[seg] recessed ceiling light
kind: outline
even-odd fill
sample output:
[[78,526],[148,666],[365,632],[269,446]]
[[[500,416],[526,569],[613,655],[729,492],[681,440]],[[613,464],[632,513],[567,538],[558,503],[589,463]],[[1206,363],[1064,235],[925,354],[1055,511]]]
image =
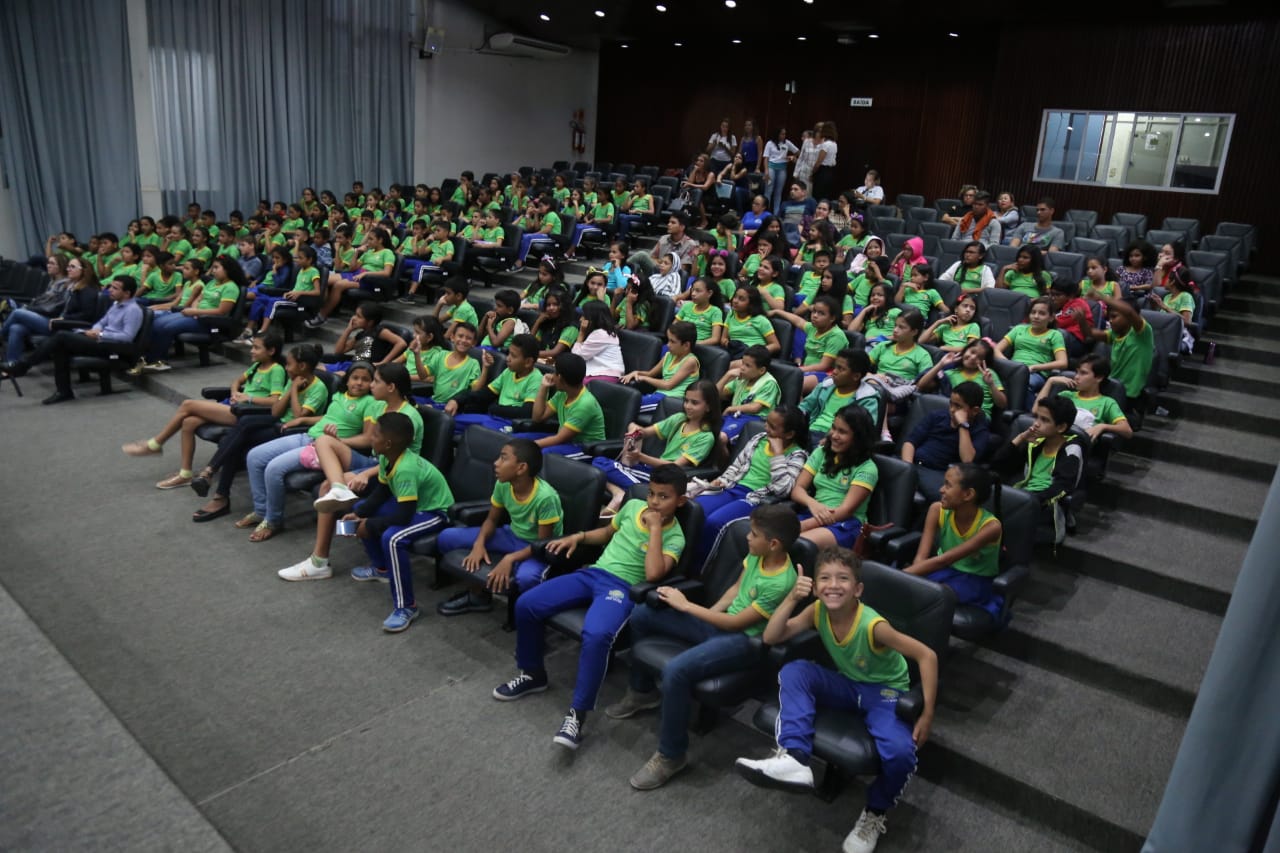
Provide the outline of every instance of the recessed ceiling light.
[[667,6],[659,4],[655,6],[656,11],[664,14],[667,10]]
[[731,9],[736,8],[736,0],[725,0],[725,6]]
[[604,18],[606,13],[602,10],[595,10],[594,15],[599,18]]
[[880,35],[876,34],[870,34],[869,33],[868,38],[873,39],[878,39]]
[[621,44],[620,47],[624,49],[629,48],[629,45],[625,43]]
[[539,15],[540,20],[547,22],[551,20],[550,16],[545,13]]
[[737,38],[733,39],[732,38],[732,43],[735,44],[742,44],[741,39],[735,39]]
[[813,4],[814,0],[804,0],[805,3],[811,5]]
[[674,46],[678,47],[682,47],[683,46],[682,42],[674,42]]
[[955,32],[949,32],[948,35],[953,38],[958,38],[959,34]]
[[798,36],[797,39],[799,41],[805,41],[808,39],[804,36]]
[[1212,135],[1211,132],[1205,132],[1204,135],[1204,137],[1209,137]]

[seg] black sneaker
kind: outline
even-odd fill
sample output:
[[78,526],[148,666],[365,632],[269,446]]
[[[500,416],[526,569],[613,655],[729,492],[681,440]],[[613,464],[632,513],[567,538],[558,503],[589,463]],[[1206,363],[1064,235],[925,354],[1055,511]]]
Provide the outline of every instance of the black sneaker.
[[548,689],[548,681],[545,673],[537,676],[522,671],[516,677],[494,689],[492,696],[499,701],[513,701],[534,693],[543,692]]
[[304,321],[304,325],[308,328],[318,328],[326,323],[326,318],[316,315]]
[[582,730],[584,719],[581,719],[575,709],[570,709],[553,739],[554,743],[565,747],[576,751],[582,740]]
[[444,616],[453,616],[476,612],[490,612],[493,608],[492,595],[486,591],[464,591],[437,605],[437,612]]

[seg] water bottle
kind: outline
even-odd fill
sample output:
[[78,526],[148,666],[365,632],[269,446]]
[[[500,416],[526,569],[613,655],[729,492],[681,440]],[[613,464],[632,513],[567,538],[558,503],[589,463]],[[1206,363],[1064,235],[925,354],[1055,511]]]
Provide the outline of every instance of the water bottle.
[[1204,361],[1205,365],[1210,365],[1214,364],[1216,353],[1216,342],[1211,341],[1207,343]]

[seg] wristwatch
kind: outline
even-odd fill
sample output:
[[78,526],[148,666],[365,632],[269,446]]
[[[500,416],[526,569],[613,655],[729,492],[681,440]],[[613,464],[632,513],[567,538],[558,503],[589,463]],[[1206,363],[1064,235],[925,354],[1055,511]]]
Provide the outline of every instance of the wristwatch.
[[971,424],[967,422],[962,422],[957,424],[957,428],[962,428],[968,430],[971,428]]

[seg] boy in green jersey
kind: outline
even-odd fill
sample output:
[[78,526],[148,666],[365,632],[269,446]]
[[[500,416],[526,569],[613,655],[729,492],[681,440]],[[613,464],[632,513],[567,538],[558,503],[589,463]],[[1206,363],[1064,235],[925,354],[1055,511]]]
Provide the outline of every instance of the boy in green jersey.
[[765,647],[753,640],[762,633],[769,618],[794,585],[797,575],[787,551],[799,536],[800,523],[791,508],[775,504],[754,508],[746,538],[746,554],[739,577],[715,602],[705,606],[692,602],[676,587],[660,586],[656,594],[665,607],[641,605],[632,612],[631,625],[633,647],[639,647],[648,637],[663,636],[696,643],[668,661],[659,674],[638,665],[631,666],[629,687],[622,700],[604,711],[612,719],[626,719],[641,711],[661,706],[658,750],[629,781],[636,790],[651,790],[662,785],[687,765],[688,731],[693,710],[695,686],[702,680],[754,668],[760,661]]
[[533,433],[518,436],[534,439],[544,451],[581,459],[589,458],[581,445],[605,440],[603,411],[595,397],[584,385],[586,364],[581,356],[565,351],[555,357],[554,372],[543,377],[533,404],[533,421],[544,421],[554,415],[559,423],[555,434]]
[[687,478],[678,465],[661,465],[652,472],[646,501],[631,500],[603,526],[551,541],[546,547],[548,553],[568,559],[580,545],[606,546],[595,564],[545,581],[518,599],[515,610],[517,633],[516,657],[519,674],[493,690],[495,700],[510,701],[548,689],[548,679],[544,664],[544,622],[555,614],[571,608],[587,606],[575,689],[569,710],[553,741],[572,750],[581,743],[583,722],[593,708],[606,671],[610,649],[635,607],[628,592],[637,582],[657,582],[672,572],[685,546],[684,534],[674,514],[686,501]]
[[[817,630],[838,671],[833,671],[812,660],[796,660],[785,665],[779,673],[779,712],[776,728],[778,749],[764,760],[737,759],[736,769],[752,783],[793,790],[813,789],[811,763],[814,715],[821,707],[859,712],[880,756],[881,772],[867,790],[866,807],[842,847],[851,853],[871,853],[886,827],[886,813],[897,801],[916,768],[916,749],[927,740],[934,712],[937,683],[937,657],[931,648],[898,630],[861,600],[860,559],[846,549],[824,549],[818,555],[816,578],[806,577],[803,567],[797,567],[798,578],[789,595],[775,609],[761,638],[769,645],[779,644],[806,630]],[[914,727],[895,714],[899,696],[909,688],[907,657],[917,664],[925,706]],[[815,593],[817,599],[793,616],[794,610]]]
[[437,540],[437,553],[442,555],[454,550],[469,549],[462,566],[473,573],[482,567],[490,567],[482,589],[464,591],[437,605],[438,613],[447,616],[492,610],[492,592],[506,592],[514,581],[516,594],[529,591],[541,582],[547,568],[545,561],[533,558],[534,544],[563,535],[563,511],[560,497],[554,488],[539,476],[543,461],[540,449],[529,439],[512,439],[501,451],[494,465],[495,483],[488,515],[480,527],[451,528],[441,533]]
[[539,346],[537,339],[528,334],[520,334],[513,339],[508,351],[506,368],[494,378],[489,377],[496,359],[491,352],[484,352],[481,357],[480,387],[456,398],[454,418],[456,433],[460,434],[473,424],[499,431],[510,431],[513,419],[530,419],[543,376],[535,369]]

